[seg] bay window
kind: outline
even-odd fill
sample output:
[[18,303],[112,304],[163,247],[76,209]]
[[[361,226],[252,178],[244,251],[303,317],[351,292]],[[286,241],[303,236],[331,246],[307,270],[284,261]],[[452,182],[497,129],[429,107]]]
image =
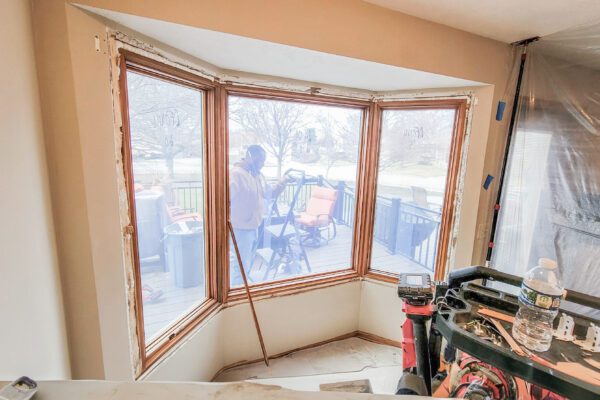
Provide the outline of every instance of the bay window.
[[466,100],[424,100],[416,102],[378,102],[224,84],[128,51],[121,51],[119,79],[123,177],[128,200],[123,215],[125,258],[130,261],[135,322],[142,372],[223,303],[245,299],[239,265],[227,227],[230,220],[251,290],[258,296],[285,293],[367,277],[394,281],[399,272],[424,272],[443,276],[452,222],[466,108]]

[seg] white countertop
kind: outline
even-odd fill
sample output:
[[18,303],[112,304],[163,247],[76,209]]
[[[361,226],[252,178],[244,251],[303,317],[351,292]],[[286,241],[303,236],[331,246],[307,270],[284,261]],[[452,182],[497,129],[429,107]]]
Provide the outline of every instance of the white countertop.
[[[339,400],[343,399],[354,400],[382,400],[399,399],[398,396],[348,393],[334,392],[309,392],[288,390],[277,386],[262,385],[243,382],[226,383],[182,382],[123,382],[101,381],[40,381],[39,390],[32,400],[103,400],[107,399],[116,400],[134,400],[138,399],[155,400],[176,400],[180,399],[191,400],[197,399],[208,400],[237,400],[268,400],[273,399],[306,400],[310,399],[323,400]],[[413,396],[401,396],[403,400],[421,400],[429,398]],[[1,388],[8,382],[0,383]]]

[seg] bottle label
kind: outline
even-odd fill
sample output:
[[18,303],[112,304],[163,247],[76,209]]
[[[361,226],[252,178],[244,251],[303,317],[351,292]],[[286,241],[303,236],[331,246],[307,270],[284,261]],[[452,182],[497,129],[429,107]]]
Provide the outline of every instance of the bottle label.
[[558,295],[554,295],[541,292],[534,289],[530,287],[523,283],[521,287],[519,298],[522,302],[542,309],[549,310],[556,310],[559,308],[562,294]]

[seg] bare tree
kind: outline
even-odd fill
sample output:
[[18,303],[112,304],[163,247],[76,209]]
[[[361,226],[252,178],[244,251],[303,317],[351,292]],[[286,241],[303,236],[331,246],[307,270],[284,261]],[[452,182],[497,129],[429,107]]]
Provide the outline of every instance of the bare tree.
[[382,170],[395,165],[403,166],[413,163],[427,164],[436,161],[446,160],[451,140],[453,119],[453,110],[397,110],[384,112],[382,122],[383,134],[379,158],[379,169]]
[[327,115],[319,115],[318,120],[322,134],[319,143],[319,151],[322,156],[326,170],[325,177],[327,178],[332,167],[342,162],[347,162],[356,163],[357,161],[360,138],[361,120],[361,113],[350,113],[342,121],[334,119]]
[[134,151],[134,156],[145,158],[159,158],[164,159],[168,174],[168,182],[174,180],[174,160],[179,154],[186,153],[191,156],[201,157],[202,151],[201,117],[202,109],[202,101],[201,94],[197,91],[134,73],[128,73],[129,113]]
[[286,158],[290,153],[294,145],[301,137],[300,133],[305,125],[306,106],[291,102],[230,97],[229,106],[229,118],[240,126],[246,131],[254,135],[261,146],[277,160],[277,178],[281,177],[283,164]]

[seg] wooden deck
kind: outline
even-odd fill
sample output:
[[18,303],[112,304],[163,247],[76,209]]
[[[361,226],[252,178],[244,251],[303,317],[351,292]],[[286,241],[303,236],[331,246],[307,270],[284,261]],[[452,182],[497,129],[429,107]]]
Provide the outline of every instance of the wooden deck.
[[[298,276],[341,269],[351,268],[352,230],[346,226],[337,226],[337,236],[326,244],[324,244],[319,247],[305,247],[309,263],[312,271],[309,272],[305,263],[300,261],[301,271],[287,271],[283,265],[275,272],[273,268],[268,275],[268,280],[281,279],[294,276]],[[382,266],[381,269],[393,273],[407,272],[424,273],[433,273],[422,266],[399,254],[390,254],[383,245],[375,242],[373,248],[373,252],[372,259],[373,265]],[[249,274],[250,278],[253,282],[262,282],[265,275],[266,269],[265,265],[261,265],[261,261],[258,256],[255,262],[255,266]]]
[[[198,304],[205,298],[205,294],[203,285],[187,288],[176,287],[169,272],[142,272],[142,283],[149,285],[155,290],[163,290],[162,296],[157,300],[144,302],[144,312],[145,332],[146,340],[150,339],[173,322],[191,308]],[[352,230],[345,226],[338,226],[337,236],[326,244],[316,247],[305,247],[312,272],[309,272],[304,262],[300,262],[300,271],[291,271],[282,265],[269,271],[268,280],[273,280],[334,270],[350,268],[351,264]],[[422,266],[401,255],[395,255],[389,254],[385,247],[378,243],[374,243],[372,259],[374,265],[381,266],[382,270],[397,273],[403,272],[426,273],[433,273]],[[261,261],[258,256],[254,267],[249,275],[251,282],[262,282],[266,271],[266,265],[261,265]]]
[[195,287],[183,288],[174,285],[170,272],[150,272],[142,274],[142,284],[151,286],[154,290],[161,290],[163,293],[161,297],[154,301],[145,301],[143,305],[145,332],[146,342],[162,330],[170,325],[191,308],[199,304],[206,298],[203,284]]

